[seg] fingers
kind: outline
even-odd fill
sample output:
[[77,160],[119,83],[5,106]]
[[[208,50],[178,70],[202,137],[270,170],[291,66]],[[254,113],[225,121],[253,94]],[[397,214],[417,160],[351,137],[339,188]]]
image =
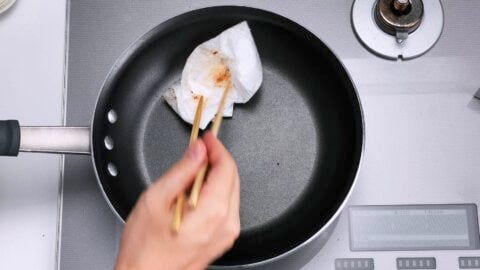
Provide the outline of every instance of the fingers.
[[221,143],[220,141],[210,134],[204,135],[204,141],[207,149],[210,167],[207,179],[201,191],[199,201],[196,209],[189,214],[186,218],[203,227],[206,233],[206,230],[218,233],[220,225],[220,231],[226,230],[227,235],[226,239],[232,243],[233,240],[229,240],[237,237],[239,229],[239,178],[235,162],[229,153]]
[[[219,179],[215,173],[209,174],[207,181],[207,185],[206,188],[215,191],[215,187],[217,187],[219,193],[221,188],[218,184],[225,184],[224,188],[230,187],[230,192],[224,189],[223,194],[228,194],[227,198],[228,202],[223,201],[223,203],[228,203],[223,207],[228,207],[226,217],[226,224],[224,225],[225,235],[223,238],[225,242],[223,247],[227,248],[231,247],[236,239],[238,238],[240,231],[240,179],[235,162],[228,151],[224,148],[220,141],[210,134],[205,135],[205,141],[209,155],[209,160],[213,169],[216,163],[218,167],[226,167],[224,174],[230,173],[232,177],[225,178],[217,183],[214,181]],[[211,196],[210,194],[206,194],[203,196]]]
[[234,180],[234,184],[232,192],[230,199],[230,203],[229,208],[226,227],[226,237],[224,237],[226,242],[225,244],[226,248],[230,248],[234,242],[239,236],[241,228],[240,225],[240,182],[238,174],[237,174]]
[[189,184],[191,184],[197,173],[205,161],[207,157],[205,145],[202,140],[199,140],[190,146],[182,159],[175,164],[164,176],[151,187],[153,193],[157,193],[162,194],[164,199],[165,199],[169,205],[180,193],[186,189]]
[[183,218],[182,227],[177,237],[187,237],[189,246],[200,246],[202,251],[202,256],[209,258],[216,258],[230,248],[238,237],[240,232],[240,219],[239,215],[240,199],[240,188],[239,177],[235,161],[219,140],[215,138],[212,134],[207,133],[203,139],[208,156],[209,170],[205,183],[201,191],[197,207],[194,209],[187,209]]
[[225,158],[227,157],[231,159],[232,159],[230,153],[226,150],[224,146],[211,132],[207,132],[203,137],[203,140],[207,149],[208,153],[209,162],[212,164],[210,165],[220,162]]
[[206,198],[200,198],[199,201],[204,200],[215,199],[219,203],[229,205],[229,202],[231,195],[235,178],[237,174],[237,170],[235,162],[229,152],[225,148],[221,142],[210,133],[207,133],[204,137],[204,141],[208,152],[208,156],[210,167],[205,185],[201,195]]
[[230,199],[230,207],[229,212],[231,216],[230,217],[230,221],[231,219],[234,223],[238,223],[239,226],[240,224],[240,214],[239,216],[240,208],[240,180],[238,174],[234,180],[234,185]]

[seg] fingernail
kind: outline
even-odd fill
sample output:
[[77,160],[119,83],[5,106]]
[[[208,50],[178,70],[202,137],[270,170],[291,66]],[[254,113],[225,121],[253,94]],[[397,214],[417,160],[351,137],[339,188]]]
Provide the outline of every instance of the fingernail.
[[190,146],[187,151],[186,156],[195,161],[200,161],[202,158],[202,150],[200,144],[197,142],[196,142]]

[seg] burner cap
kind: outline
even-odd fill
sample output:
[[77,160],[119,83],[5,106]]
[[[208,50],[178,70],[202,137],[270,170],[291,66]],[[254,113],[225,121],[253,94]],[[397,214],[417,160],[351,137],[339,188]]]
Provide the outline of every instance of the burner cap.
[[15,0],[0,0],[0,14],[4,12],[10,8],[15,2]]
[[411,33],[418,28],[422,20],[424,10],[423,9],[423,0],[378,0],[375,10],[375,19],[380,28],[387,33],[395,36],[398,32]]

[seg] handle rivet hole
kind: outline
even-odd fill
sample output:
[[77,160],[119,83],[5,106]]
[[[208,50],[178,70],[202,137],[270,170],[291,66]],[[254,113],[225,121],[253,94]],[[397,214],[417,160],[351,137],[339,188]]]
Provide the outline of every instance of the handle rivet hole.
[[107,169],[108,172],[111,176],[116,177],[118,174],[118,170],[115,164],[114,164],[110,162],[109,164],[108,162]]
[[114,143],[113,139],[109,136],[106,136],[104,139],[104,144],[106,149],[111,150],[114,148]]
[[117,114],[115,110],[111,109],[107,114],[107,118],[110,123],[113,124],[117,121],[118,117],[117,118]]

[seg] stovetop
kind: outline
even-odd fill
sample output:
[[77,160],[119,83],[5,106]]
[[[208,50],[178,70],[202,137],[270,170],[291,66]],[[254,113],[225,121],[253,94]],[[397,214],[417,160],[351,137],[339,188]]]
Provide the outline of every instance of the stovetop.
[[[355,35],[351,23],[352,0],[258,1],[141,1],[114,0],[100,1],[69,1],[69,15],[66,119],[67,125],[89,126],[97,95],[103,81],[116,58],[133,42],[145,32],[169,18],[192,9],[217,5],[244,5],[270,10],[296,21],[314,33],[333,50],[345,65],[357,87],[364,108],[366,131],[366,151],[357,184],[348,205],[463,204],[480,204],[480,100],[472,98],[480,85],[480,1],[442,1],[444,16],[444,27],[438,43],[422,57],[406,61],[394,61],[380,58],[364,48]],[[109,269],[113,266],[123,225],[115,217],[100,193],[89,157],[67,156],[64,163],[63,196],[59,264],[60,269]],[[336,269],[335,258],[368,258],[374,261],[375,269],[396,269],[398,257],[435,257],[437,269],[459,269],[459,257],[480,257],[480,250],[404,251],[392,252],[350,251],[348,211],[344,211],[334,232],[324,248],[301,269]]]

